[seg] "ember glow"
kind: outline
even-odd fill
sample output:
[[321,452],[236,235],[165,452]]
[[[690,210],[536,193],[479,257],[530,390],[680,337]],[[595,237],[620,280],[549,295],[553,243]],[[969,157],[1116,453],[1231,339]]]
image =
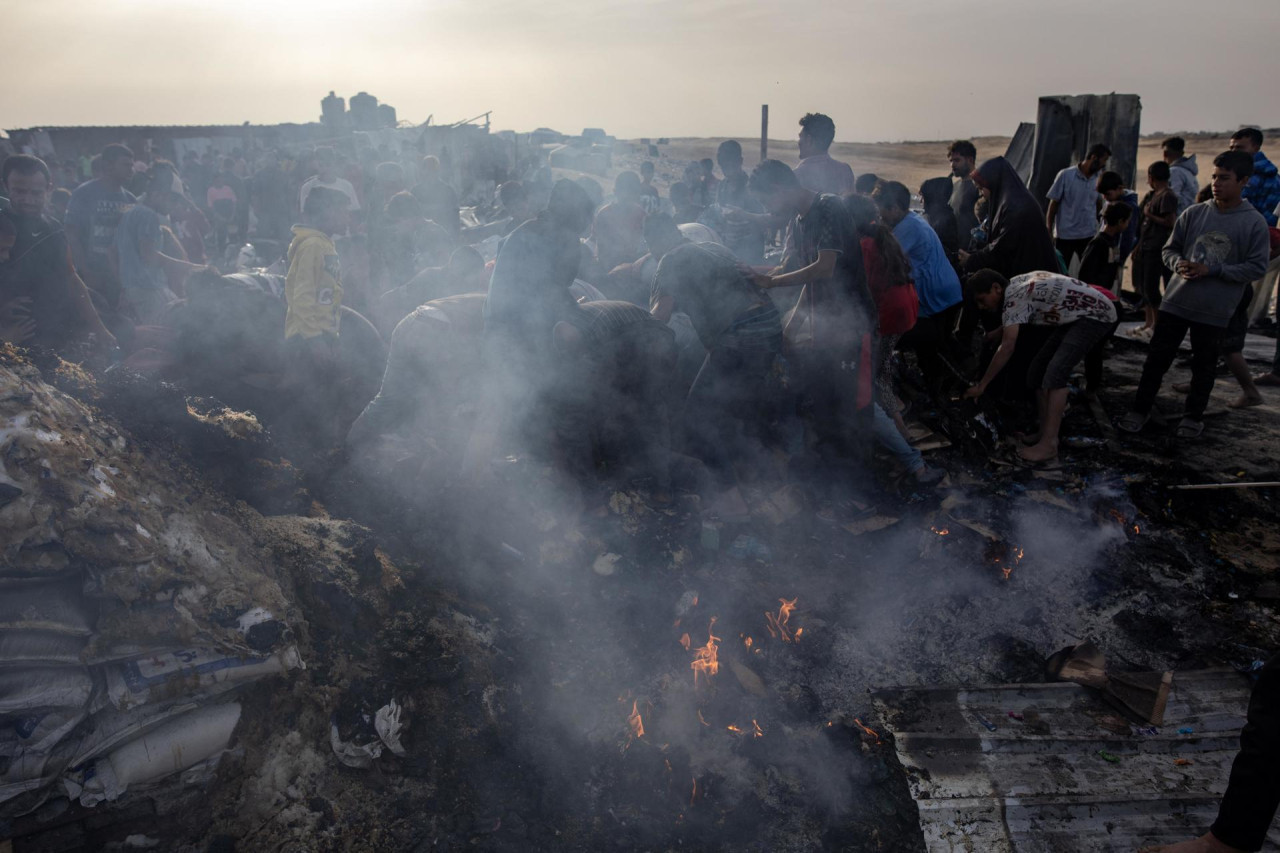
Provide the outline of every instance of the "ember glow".
[[706,721],[701,709],[697,709],[697,714],[698,718],[702,725],[707,726],[711,724]]
[[767,629],[772,637],[781,639],[785,642],[792,642],[799,637],[801,630],[793,631],[787,627],[791,614],[795,608],[797,599],[788,600],[780,597],[779,601],[781,606],[777,614],[766,612],[765,616]]
[[944,536],[949,535],[950,532],[948,528],[942,528],[940,529],[935,526],[931,527],[931,531],[940,536]]
[[708,676],[717,674],[719,669],[718,654],[718,642],[720,638],[714,636],[713,629],[717,618],[712,616],[708,630],[709,638],[706,645],[696,650],[694,659],[690,665],[694,673],[695,686],[698,682],[699,672]]
[[859,719],[855,717],[854,722],[862,732],[875,739],[877,745],[882,742],[880,737],[875,730],[867,726]]
[[639,738],[644,736],[645,732],[641,715],[638,711],[637,701],[633,700],[633,705],[631,713],[628,717],[628,721],[634,738]]
[[753,735],[758,738],[764,736],[764,733],[757,721],[753,719],[752,721],[753,731]]
[[679,642],[687,652],[691,647],[691,640],[690,635],[686,632],[681,636]]

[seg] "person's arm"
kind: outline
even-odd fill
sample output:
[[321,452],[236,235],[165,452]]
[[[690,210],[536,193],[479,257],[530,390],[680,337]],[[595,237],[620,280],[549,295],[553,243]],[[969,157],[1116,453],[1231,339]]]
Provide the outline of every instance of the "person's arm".
[[1183,252],[1186,240],[1187,222],[1187,214],[1185,210],[1176,220],[1172,231],[1161,252],[1162,262],[1166,268],[1178,272],[1179,266],[1185,263]]
[[983,377],[978,384],[966,390],[963,396],[967,398],[975,398],[981,396],[990,384],[1006,365],[1011,358],[1015,349],[1020,326],[1015,324],[1003,326],[1001,342],[988,367]]
[[149,266],[160,265],[165,271],[167,275],[184,276],[195,270],[204,268],[203,266],[169,256],[159,250],[156,240],[150,237],[144,237],[139,240],[139,256],[144,265]]
[[1055,222],[1058,212],[1060,204],[1058,200],[1050,200],[1047,208],[1046,217],[1046,226],[1051,236],[1053,235]]
[[1161,213],[1153,202],[1149,202],[1147,206],[1142,210],[1144,216],[1161,227],[1171,228],[1175,225],[1177,217],[1177,207],[1176,196],[1169,200],[1173,201],[1172,205],[1166,207],[1166,211]]
[[663,292],[656,294],[656,298],[652,300],[651,314],[657,319],[664,323],[668,323],[674,311],[675,305],[675,299],[671,294]]
[[830,278],[834,271],[839,253],[833,250],[825,250],[819,252],[817,260],[806,266],[789,273],[777,275],[763,275],[757,274],[752,277],[754,282],[762,288],[789,287],[802,285]]
[[76,325],[87,335],[93,335],[99,348],[104,350],[113,348],[118,345],[116,339],[103,324],[91,298],[87,287],[75,269],[68,242],[66,262],[63,272],[63,281],[71,311],[75,318]]

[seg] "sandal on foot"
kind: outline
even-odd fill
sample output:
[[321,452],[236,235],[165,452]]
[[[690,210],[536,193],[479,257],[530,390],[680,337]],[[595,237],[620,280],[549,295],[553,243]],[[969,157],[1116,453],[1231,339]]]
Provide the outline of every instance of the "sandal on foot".
[[1121,430],[1126,432],[1135,434],[1141,432],[1146,425],[1150,418],[1150,414],[1142,414],[1131,411],[1116,422],[1116,427]]
[[1188,417],[1184,417],[1179,424],[1175,434],[1178,439],[1191,439],[1199,437],[1204,431],[1205,426],[1203,420],[1196,420]]

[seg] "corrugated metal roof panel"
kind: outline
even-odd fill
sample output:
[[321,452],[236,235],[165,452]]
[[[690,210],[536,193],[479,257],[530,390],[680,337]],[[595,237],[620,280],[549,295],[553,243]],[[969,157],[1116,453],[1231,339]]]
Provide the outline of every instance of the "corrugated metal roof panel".
[[[886,728],[894,733],[899,758],[906,769],[929,851],[994,853],[1057,853],[1061,851],[1134,851],[1146,844],[1177,841],[1202,833],[1213,820],[1238,746],[1250,689],[1248,679],[1228,669],[1176,674],[1163,725],[1152,735],[1124,719],[1093,690],[1069,683],[884,690],[874,696]],[[1273,830],[1271,849],[1280,849],[1280,831]]]

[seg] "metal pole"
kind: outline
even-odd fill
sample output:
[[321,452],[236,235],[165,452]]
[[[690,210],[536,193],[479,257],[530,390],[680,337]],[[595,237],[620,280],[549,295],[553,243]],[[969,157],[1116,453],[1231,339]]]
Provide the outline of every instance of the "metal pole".
[[1217,483],[1189,485],[1177,485],[1169,487],[1173,490],[1187,491],[1194,490],[1208,490],[1254,488],[1271,488],[1280,487],[1280,482],[1276,481],[1268,482],[1251,482]]
[[762,161],[768,158],[768,118],[769,106],[767,104],[762,105],[761,118],[760,159]]

